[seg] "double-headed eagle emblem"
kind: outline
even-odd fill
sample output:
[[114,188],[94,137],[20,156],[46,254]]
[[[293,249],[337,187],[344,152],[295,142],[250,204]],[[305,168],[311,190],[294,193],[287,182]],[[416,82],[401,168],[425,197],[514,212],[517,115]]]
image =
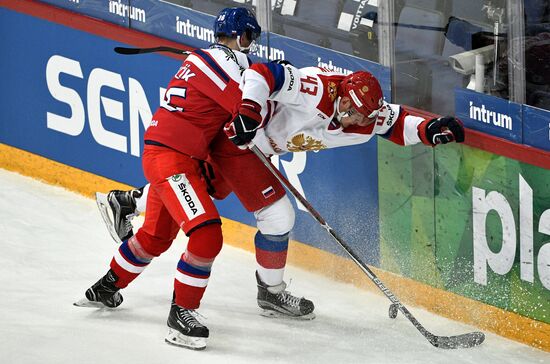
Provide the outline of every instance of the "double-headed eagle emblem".
[[316,151],[328,148],[323,144],[321,140],[317,140],[311,137],[312,136],[307,136],[301,133],[292,137],[290,141],[287,141],[287,149],[291,152],[309,151],[313,150]]

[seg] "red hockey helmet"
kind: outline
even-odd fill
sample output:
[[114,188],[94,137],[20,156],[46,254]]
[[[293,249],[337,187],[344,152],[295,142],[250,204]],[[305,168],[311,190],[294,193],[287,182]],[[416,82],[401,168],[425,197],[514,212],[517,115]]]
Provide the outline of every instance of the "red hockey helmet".
[[350,98],[355,109],[363,115],[370,119],[376,117],[380,109],[383,105],[383,94],[379,82],[371,73],[364,71],[357,71],[345,77],[340,84],[340,96],[345,96]]

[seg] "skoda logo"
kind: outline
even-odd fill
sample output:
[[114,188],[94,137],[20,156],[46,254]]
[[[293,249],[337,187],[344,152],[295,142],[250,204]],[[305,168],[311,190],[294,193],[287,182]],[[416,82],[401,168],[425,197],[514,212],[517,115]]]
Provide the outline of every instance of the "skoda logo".
[[176,174],[178,175],[174,175],[171,177],[172,181],[177,182],[179,182],[182,178],[181,174]]

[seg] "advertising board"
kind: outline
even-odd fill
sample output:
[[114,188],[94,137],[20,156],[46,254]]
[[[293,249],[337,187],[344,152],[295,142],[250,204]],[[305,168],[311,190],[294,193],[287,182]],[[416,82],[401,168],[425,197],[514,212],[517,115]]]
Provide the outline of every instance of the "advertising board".
[[[106,38],[0,7],[0,21],[11,30],[0,42],[0,46],[10,50],[10,57],[3,57],[0,63],[2,69],[8,70],[4,85],[1,89],[1,104],[5,121],[0,127],[0,142],[7,144],[92,173],[135,186],[144,184],[140,157],[143,146],[143,133],[164,94],[163,88],[178,69],[180,62],[160,55],[121,56],[114,53],[111,49],[122,44]],[[371,263],[376,264],[378,260],[376,141],[355,147],[324,151],[320,153],[299,153],[282,157],[277,163],[288,177],[323,214],[328,221]],[[300,209],[292,238],[305,243],[314,243],[324,249],[338,252],[323,229]],[[218,205],[223,216],[252,225],[254,221],[252,214],[246,212],[232,196]]]

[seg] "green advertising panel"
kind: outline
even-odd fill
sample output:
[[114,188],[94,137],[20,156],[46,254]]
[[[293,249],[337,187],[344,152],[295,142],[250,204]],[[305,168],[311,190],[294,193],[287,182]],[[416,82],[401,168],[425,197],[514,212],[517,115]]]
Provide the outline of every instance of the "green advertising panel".
[[382,268],[426,283],[438,286],[438,278],[434,254],[435,248],[434,243],[435,239],[433,191],[433,165],[434,161],[431,149],[423,146],[401,147],[380,138],[378,142],[379,169],[380,248],[380,264]]
[[522,315],[550,324],[550,171],[470,147],[455,145],[440,147],[433,149],[420,146],[401,148],[386,142],[379,142],[379,156],[381,267],[410,278]]

